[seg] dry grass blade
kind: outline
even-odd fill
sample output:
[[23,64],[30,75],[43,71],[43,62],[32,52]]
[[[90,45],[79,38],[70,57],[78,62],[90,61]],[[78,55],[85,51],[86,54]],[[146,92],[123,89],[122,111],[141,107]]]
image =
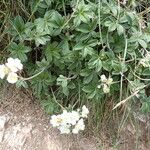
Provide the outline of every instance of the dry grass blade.
[[131,95],[125,99],[116,104],[114,108],[113,109],[113,110],[120,106],[121,105],[127,102],[128,100],[137,95],[140,90],[138,90]]

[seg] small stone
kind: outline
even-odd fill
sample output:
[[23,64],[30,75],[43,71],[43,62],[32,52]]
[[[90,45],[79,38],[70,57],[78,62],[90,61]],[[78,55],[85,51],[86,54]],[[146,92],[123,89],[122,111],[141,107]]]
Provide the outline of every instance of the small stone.
[[6,115],[2,115],[4,116],[0,116],[0,130],[4,130],[5,126],[5,124],[9,121],[9,117]]
[[0,131],[0,142],[4,141],[3,140],[4,134],[4,130],[2,131]]
[[136,132],[136,131],[133,127],[133,125],[132,127],[129,123],[127,126],[127,130],[132,133],[133,136]]

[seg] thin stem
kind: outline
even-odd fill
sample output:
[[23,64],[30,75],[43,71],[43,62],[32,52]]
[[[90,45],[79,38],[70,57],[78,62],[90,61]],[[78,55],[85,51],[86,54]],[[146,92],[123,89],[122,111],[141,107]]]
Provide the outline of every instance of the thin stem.
[[[124,54],[123,57],[123,62],[122,60],[123,66],[125,64],[125,60],[127,52],[127,45],[128,47],[127,39],[125,35],[125,34],[124,32],[125,44]],[[122,99],[123,85],[123,70],[122,68],[121,76],[120,89],[120,102]]]
[[131,71],[135,77],[136,77],[141,80],[146,81],[150,81],[150,79],[146,79],[142,78],[137,75],[131,70]]
[[42,73],[45,69],[45,68],[36,74],[32,76],[27,78],[19,77],[21,80],[25,81],[30,80],[36,77]]
[[67,80],[75,79],[77,76],[78,75],[73,75],[75,76],[69,77],[68,76]]
[[100,14],[101,8],[101,0],[99,0],[98,14],[99,21],[98,19],[99,23],[99,31],[100,41],[102,45],[103,48],[103,41],[101,27],[101,17],[100,19],[101,15],[101,12]]
[[36,11],[36,9],[40,3],[42,1],[40,0],[39,0],[35,6],[29,18],[28,17],[28,22],[30,20]]
[[77,3],[73,12],[70,17],[64,24],[61,28],[62,29],[66,26],[73,17],[78,7],[79,0],[77,0]]
[[140,92],[140,90],[144,89],[145,87],[149,85],[149,84],[146,85],[138,88],[135,92],[125,99],[121,101],[117,104],[115,106],[113,109],[113,110],[120,106],[121,105],[125,103],[130,99],[135,96]]
[[66,109],[57,101],[52,88],[51,87],[51,91],[53,96],[54,101],[64,110]]
[[62,1],[63,3],[63,7],[65,17],[66,15],[66,10],[64,0]]

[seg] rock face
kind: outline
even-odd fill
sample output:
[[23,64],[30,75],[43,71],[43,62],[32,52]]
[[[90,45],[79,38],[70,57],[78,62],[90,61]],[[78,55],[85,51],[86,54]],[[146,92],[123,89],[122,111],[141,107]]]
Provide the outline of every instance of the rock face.
[[[9,122],[10,118],[11,117],[7,115],[3,115],[1,116],[0,117],[0,144],[1,146],[3,145],[7,145],[7,148],[3,148],[4,150],[7,149],[21,149],[24,145],[27,139],[31,138],[31,131],[33,126],[31,125],[33,124],[27,124],[24,126],[23,127],[22,123],[19,123],[15,125],[7,125]],[[2,148],[0,146],[0,148],[1,150]]]
[[9,120],[10,119],[8,115],[4,115],[0,116],[0,130],[4,130],[6,124]]
[[97,150],[95,143],[90,141],[91,139],[87,141],[81,142],[83,141],[83,137],[78,135],[78,139],[76,136],[76,138],[71,135],[61,135],[58,131],[51,127],[49,122],[50,116],[47,116],[44,112],[40,105],[34,101],[32,95],[30,98],[30,92],[22,91],[15,89],[12,90],[12,86],[9,91],[9,89],[3,89],[7,91],[4,91],[0,90],[0,94],[5,96],[1,98],[2,105],[0,102],[0,150],[76,150],[74,149],[81,150]]
[[0,115],[0,150],[87,150],[85,149],[92,150],[97,150],[93,144],[89,141],[84,141],[80,139],[80,141],[74,137],[70,135],[60,135],[57,130],[56,130],[47,125],[48,121],[46,124],[41,122],[41,118],[37,118],[33,116],[22,116],[18,115],[18,116],[12,114],[11,116],[7,115]]
[[5,128],[5,127],[9,120],[10,119],[8,115],[4,115],[0,116],[0,142],[2,142],[4,138]]
[[24,127],[20,125],[22,124],[18,124],[14,126],[13,126],[6,131],[4,137],[4,142],[8,144],[8,146],[16,148],[19,147],[21,147],[19,148],[23,147],[27,139],[27,138],[31,138],[31,133],[30,133],[32,129],[31,125],[30,127],[26,126]]

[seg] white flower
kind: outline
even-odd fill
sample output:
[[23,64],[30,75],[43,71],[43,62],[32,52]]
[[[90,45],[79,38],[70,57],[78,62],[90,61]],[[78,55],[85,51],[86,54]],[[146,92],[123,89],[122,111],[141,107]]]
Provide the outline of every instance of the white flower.
[[54,115],[52,116],[51,117],[50,123],[54,126],[52,127],[56,127],[60,126],[63,120],[61,115]]
[[104,74],[100,76],[101,78],[101,82],[107,82],[107,79],[105,75]]
[[61,134],[69,134],[70,132],[70,126],[68,125],[63,125],[58,128],[60,130]]
[[113,81],[113,79],[109,77],[108,80],[105,75],[101,75],[101,82],[106,83],[106,84],[111,85]]
[[79,112],[75,111],[71,111],[73,112],[66,112],[68,113],[64,112],[63,115],[62,113],[63,123],[71,124],[69,125],[75,125],[79,119],[80,117],[80,116]]
[[8,58],[7,61],[6,65],[12,72],[16,72],[23,69],[23,66],[21,62],[18,58],[14,59],[12,58]]
[[16,83],[18,80],[18,75],[16,73],[12,72],[10,73],[9,73],[7,77],[7,81],[12,84]]
[[101,85],[97,85],[97,88],[100,89],[101,87]]
[[112,78],[108,78],[106,82],[107,85],[111,85],[113,81],[113,79]]
[[89,112],[88,108],[84,105],[83,104],[81,116],[84,118],[87,118],[87,116],[89,113]]
[[80,130],[84,130],[85,129],[85,125],[83,119],[80,119],[77,123],[72,131],[72,133],[77,134]]
[[144,67],[149,67],[150,66],[148,61],[145,59],[141,59],[139,63],[140,64]]
[[2,80],[5,76],[6,75],[8,74],[9,70],[5,65],[0,65],[0,77]]
[[62,112],[61,117],[62,120],[61,125],[65,125],[68,124],[70,118],[69,117],[69,112],[66,111],[68,110],[63,110],[63,114]]
[[70,114],[70,123],[73,125],[75,125],[77,121],[78,121],[80,117],[79,112],[75,111],[72,111]]
[[103,87],[103,92],[105,93],[109,93],[110,91],[110,89],[108,85],[106,84],[104,84]]
[[67,110],[63,110],[63,113],[58,115],[55,115],[51,116],[51,118],[50,122],[53,126],[54,127],[55,127],[60,130],[61,134],[69,134],[71,132],[75,134],[77,134],[80,130],[84,130],[85,126],[83,118],[87,118],[87,116],[89,112],[88,107],[87,109],[85,105],[84,104],[81,111],[81,109],[77,109],[77,111],[74,111],[74,110],[70,112],[71,111],[67,112]]

